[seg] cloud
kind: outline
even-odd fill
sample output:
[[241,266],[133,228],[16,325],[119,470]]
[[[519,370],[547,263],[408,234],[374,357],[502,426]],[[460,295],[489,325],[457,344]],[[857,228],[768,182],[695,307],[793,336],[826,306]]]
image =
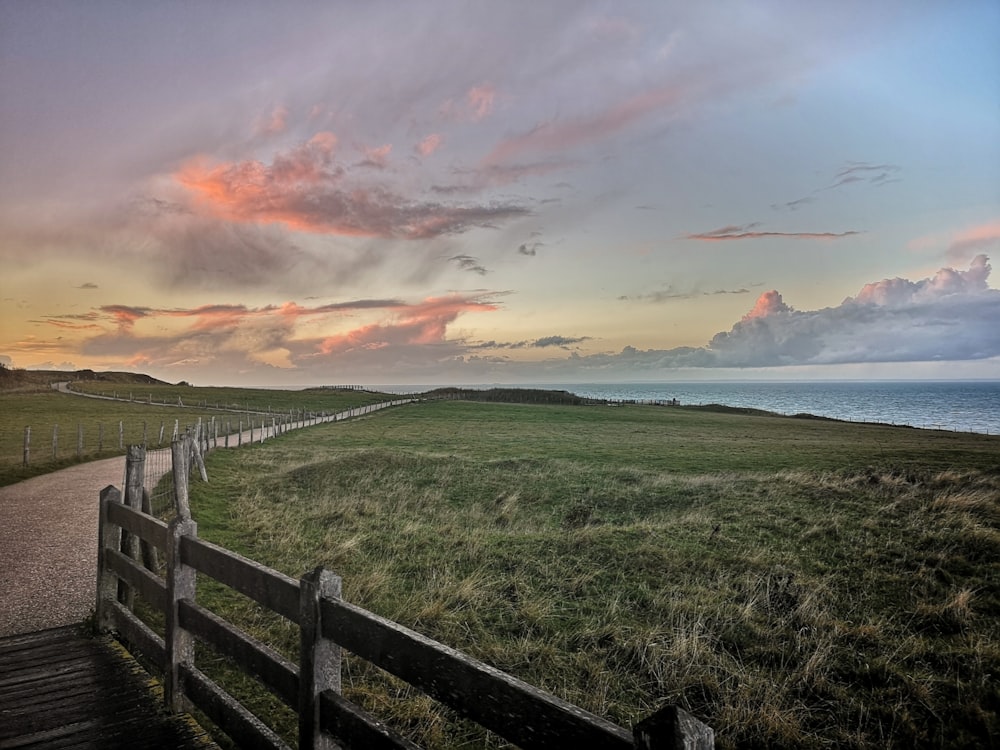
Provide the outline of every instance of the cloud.
[[985,255],[979,255],[965,272],[943,267],[932,277],[918,281],[897,278],[866,284],[855,297],[848,297],[840,306],[816,311],[797,311],[786,304],[775,290],[764,293],[750,312],[728,332],[718,333],[707,347],[721,366],[776,366],[792,364],[825,364],[982,359],[1000,355],[1000,332],[992,321],[1000,319],[1000,292],[987,288],[990,266]]
[[684,235],[685,239],[704,241],[722,241],[769,238],[785,238],[826,240],[837,239],[857,235],[862,232],[854,230],[842,232],[794,232],[760,231],[755,229],[760,223],[753,223],[744,226],[730,225],[704,232]]
[[[204,158],[190,160],[174,177],[189,193],[203,212],[229,222],[283,225],[290,229],[309,233],[382,238],[423,239],[465,232],[474,227],[494,227],[496,223],[527,215],[529,210],[517,204],[496,202],[479,205],[458,205],[408,200],[381,184],[367,184],[353,180],[333,159],[337,141],[333,133],[321,132],[304,144],[286,153],[277,154],[270,165],[254,160],[214,163]],[[369,153],[370,166],[378,166],[388,155],[388,147],[384,146]]]
[[287,108],[283,105],[278,105],[272,109],[270,113],[259,121],[256,129],[258,134],[264,136],[277,135],[283,133],[287,128],[287,123],[289,112]]
[[[448,327],[463,314],[498,310],[488,293],[434,297],[413,304],[397,299],[360,299],[306,307],[293,302],[255,307],[238,304],[219,304],[188,308],[154,308],[112,304],[97,309],[96,316],[107,322],[98,334],[84,337],[78,344],[66,344],[63,349],[92,358],[106,359],[156,371],[180,369],[215,372],[224,377],[273,368],[323,376],[332,368],[348,364],[355,369],[386,368],[394,362],[422,363],[422,368],[463,353],[463,342],[447,340]],[[344,328],[344,322],[357,315],[376,316],[378,321]],[[337,333],[315,335],[316,326],[340,329]],[[51,343],[39,341],[34,351],[52,351]],[[306,317],[317,322],[301,329],[299,322]]]
[[386,144],[376,148],[362,147],[362,152],[365,158],[355,166],[377,169],[385,169],[388,164],[388,157],[392,150],[392,144]]
[[414,149],[420,156],[425,158],[431,155],[441,147],[443,140],[443,136],[438,133],[434,133],[428,135],[417,144]]
[[729,290],[725,289],[717,289],[709,291],[690,290],[686,291],[678,290],[673,285],[669,285],[663,289],[648,293],[636,295],[622,295],[617,298],[621,301],[640,301],[658,303],[681,299],[693,299],[698,297],[743,294],[749,293],[749,289],[743,288]]
[[544,348],[556,346],[565,348],[573,344],[580,343],[590,340],[590,337],[568,337],[555,335],[537,339],[530,345],[537,348]]
[[480,264],[479,259],[468,255],[455,255],[448,260],[455,262],[461,270],[473,272],[481,275],[485,275],[489,272],[485,267]]
[[834,176],[833,183],[825,189],[832,189],[844,185],[859,182],[868,182],[869,184],[880,185],[895,181],[897,181],[891,177],[902,169],[898,165],[886,163],[874,164],[863,162],[851,162],[837,172]]
[[947,258],[952,262],[960,262],[967,261],[971,253],[992,248],[1000,249],[1000,220],[971,227],[955,234],[947,249]]
[[538,241],[534,241],[532,242],[525,242],[518,246],[517,252],[522,255],[532,257],[536,256],[538,249],[543,246],[543,243]]
[[96,283],[90,282],[86,282],[75,288],[86,290],[92,290],[100,288]]
[[564,121],[550,120],[542,122],[528,130],[500,141],[483,160],[484,166],[506,163],[523,154],[559,152],[590,144],[605,139],[638,121],[648,114],[679,103],[683,100],[684,90],[679,86],[671,84],[648,90],[624,100],[594,114]]
[[460,122],[479,122],[486,119],[492,114],[497,96],[496,88],[490,83],[484,83],[472,87],[466,91],[464,97],[458,101],[451,99],[447,100],[441,107],[441,114],[445,119]]

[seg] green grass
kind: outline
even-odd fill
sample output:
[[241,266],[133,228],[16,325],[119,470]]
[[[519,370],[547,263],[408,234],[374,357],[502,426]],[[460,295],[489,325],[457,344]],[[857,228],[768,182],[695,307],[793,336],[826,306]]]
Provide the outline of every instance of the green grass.
[[[984,747],[1000,730],[995,676],[1000,668],[1000,438],[693,409],[520,406],[440,401],[395,409],[353,422],[312,428],[236,452],[217,452],[208,459],[212,483],[192,485],[192,502],[201,535],[296,577],[319,563],[344,576],[344,598],[444,642],[627,727],[666,703],[678,703],[715,727],[721,748]],[[428,747],[495,747],[503,744],[357,659],[348,659],[344,675],[346,695]],[[198,597],[294,656],[296,632],[247,602],[206,589]],[[246,681],[239,682],[246,701],[256,700]],[[273,714],[286,731],[291,719]]]
[[200,387],[173,385],[126,385],[96,381],[87,381],[72,384],[74,389],[82,392],[107,396],[115,395],[119,398],[175,405],[179,403],[196,408],[216,408],[274,413],[298,412],[302,410],[330,413],[386,400],[386,394],[366,391],[344,390],[329,388],[312,388],[299,391],[226,387]]
[[[169,445],[175,423],[181,431],[201,419],[206,423],[214,417],[222,425],[228,422],[236,430],[241,418],[245,426],[251,416],[259,423],[263,414],[286,414],[290,412],[334,413],[349,408],[386,400],[387,395],[356,391],[306,391],[302,392],[146,385],[76,381],[72,388],[85,392],[111,395],[117,392],[119,400],[93,399],[59,393],[43,384],[30,391],[0,391],[0,485],[6,485],[80,462],[119,455],[119,421],[122,429],[121,445],[145,443],[153,447],[160,445],[160,431],[163,427],[163,445]],[[29,465],[23,466],[25,427],[31,427]],[[239,409],[250,408],[251,415],[216,409],[215,404],[230,404]],[[184,409],[162,403],[177,404],[177,393],[183,393]],[[81,429],[83,441],[81,455],[77,455]]]

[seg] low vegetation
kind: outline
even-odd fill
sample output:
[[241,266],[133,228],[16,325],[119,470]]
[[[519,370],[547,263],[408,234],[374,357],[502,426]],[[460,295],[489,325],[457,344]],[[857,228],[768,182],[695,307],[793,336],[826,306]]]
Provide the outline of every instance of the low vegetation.
[[[129,444],[168,445],[175,430],[216,419],[222,431],[227,423],[234,430],[253,419],[258,423],[276,416],[330,413],[385,400],[387,395],[364,391],[325,389],[298,391],[278,391],[263,389],[205,388],[166,384],[141,374],[18,370],[0,366],[0,485],[5,485],[84,461],[121,455]],[[83,398],[54,391],[52,384],[67,381],[74,391],[111,397],[117,400]],[[24,455],[26,428],[30,428],[27,464]]]
[[[667,703],[677,703],[715,727],[720,748],[986,747],[1000,732],[1000,471],[997,437],[666,407],[533,406],[445,401],[398,408],[355,422],[315,427],[236,452],[219,451],[208,458],[212,483],[192,485],[192,502],[201,535],[296,577],[319,563],[344,576],[344,598],[449,644],[626,727]],[[357,659],[347,659],[344,675],[346,695],[429,748],[497,747],[503,744]],[[199,598],[292,655],[297,633],[242,599],[230,600],[208,588]],[[293,720],[246,683],[233,687],[287,729]]]

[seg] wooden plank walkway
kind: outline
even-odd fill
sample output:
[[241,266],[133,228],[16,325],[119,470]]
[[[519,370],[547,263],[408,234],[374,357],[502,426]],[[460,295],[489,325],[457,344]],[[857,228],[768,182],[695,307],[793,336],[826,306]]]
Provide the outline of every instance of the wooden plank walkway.
[[84,636],[81,626],[77,625],[0,638],[0,749],[27,748],[131,748],[216,748],[215,743],[189,715],[174,716],[165,712],[161,699],[153,694],[154,681],[119,643],[108,637],[92,638]]

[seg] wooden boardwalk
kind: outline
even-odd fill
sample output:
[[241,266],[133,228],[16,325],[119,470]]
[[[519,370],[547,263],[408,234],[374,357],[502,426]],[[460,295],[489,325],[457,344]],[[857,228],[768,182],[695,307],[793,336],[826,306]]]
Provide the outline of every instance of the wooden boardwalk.
[[124,748],[216,748],[203,729],[187,716],[171,716],[163,710],[162,701],[154,695],[152,679],[118,643],[109,637],[91,638],[84,636],[80,625],[0,638],[0,750],[19,748]]

